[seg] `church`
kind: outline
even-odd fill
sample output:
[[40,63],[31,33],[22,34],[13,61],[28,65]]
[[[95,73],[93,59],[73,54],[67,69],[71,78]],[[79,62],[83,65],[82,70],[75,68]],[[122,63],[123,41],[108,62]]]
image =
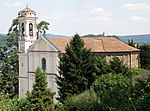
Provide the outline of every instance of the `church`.
[[[35,72],[37,68],[37,67],[41,67],[45,71],[47,75],[48,87],[52,89],[52,91],[56,93],[55,97],[58,97],[58,86],[56,82],[57,76],[59,76],[58,70],[59,54],[64,53],[65,53],[65,48],[67,44],[72,39],[70,38],[53,38],[37,37],[36,21],[37,19],[36,12],[27,7],[26,8],[22,10],[18,13],[19,27],[19,41],[18,39],[19,47],[18,55],[19,57],[19,98],[24,97],[27,91],[31,91],[35,80]],[[123,62],[127,64],[129,68],[134,68],[138,67],[138,58],[139,50],[130,46],[115,38],[111,37],[101,37],[99,38],[83,38],[83,39],[85,43],[85,47],[91,49],[91,52],[104,58],[108,61],[110,61],[114,56],[118,57],[123,60]],[[54,101],[56,102],[56,98]]]

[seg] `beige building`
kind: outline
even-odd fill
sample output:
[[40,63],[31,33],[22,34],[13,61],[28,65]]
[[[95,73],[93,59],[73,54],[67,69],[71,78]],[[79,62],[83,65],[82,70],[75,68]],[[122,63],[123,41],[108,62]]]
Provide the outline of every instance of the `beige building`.
[[[24,97],[27,91],[31,91],[35,80],[35,72],[38,66],[45,70],[45,71],[47,75],[48,87],[52,89],[52,91],[56,93],[55,97],[58,97],[58,91],[57,86],[58,88],[56,81],[58,73],[58,65],[59,57],[58,57],[60,53],[65,53],[65,48],[67,44],[72,39],[70,38],[47,38],[41,37],[37,40],[36,18],[37,20],[36,14],[34,11],[27,7],[25,9],[19,12],[18,16],[20,32],[19,41],[19,54],[18,52],[19,58],[19,98]],[[133,68],[138,67],[138,56],[139,50],[130,46],[115,38],[108,37],[104,37],[102,38],[83,38],[83,39],[85,43],[85,47],[91,49],[91,53],[92,52],[105,58],[106,58],[107,61],[111,60],[114,56],[116,56],[123,60],[130,68]],[[55,101],[56,103],[56,98]]]

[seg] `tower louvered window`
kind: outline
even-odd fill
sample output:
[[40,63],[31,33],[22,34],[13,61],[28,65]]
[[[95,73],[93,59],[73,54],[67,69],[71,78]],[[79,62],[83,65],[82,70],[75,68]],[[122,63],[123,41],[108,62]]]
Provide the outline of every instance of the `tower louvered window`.
[[29,35],[32,36],[33,36],[33,24],[31,22],[29,25]]

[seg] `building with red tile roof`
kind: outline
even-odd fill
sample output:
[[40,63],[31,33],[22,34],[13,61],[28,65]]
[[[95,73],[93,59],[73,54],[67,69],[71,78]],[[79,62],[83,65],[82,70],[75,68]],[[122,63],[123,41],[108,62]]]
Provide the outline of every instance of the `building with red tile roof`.
[[[89,49],[91,49],[91,53],[92,52],[103,57],[108,61],[109,61],[114,57],[118,57],[123,60],[124,63],[128,65],[129,68],[134,68],[139,67],[138,55],[140,51],[139,49],[132,47],[118,39],[114,37],[101,37],[99,38],[83,38],[85,44],[84,46]],[[68,44],[71,39],[72,38],[48,38],[48,41],[54,45],[61,53],[65,53],[65,48],[67,44]]]

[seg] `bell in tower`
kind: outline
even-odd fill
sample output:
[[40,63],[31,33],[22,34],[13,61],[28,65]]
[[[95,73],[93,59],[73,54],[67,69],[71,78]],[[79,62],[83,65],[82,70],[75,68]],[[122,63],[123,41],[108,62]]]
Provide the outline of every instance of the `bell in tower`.
[[19,52],[26,52],[27,49],[36,41],[37,37],[37,33],[36,30],[37,32],[36,23],[37,18],[36,16],[36,12],[32,10],[27,6],[26,7],[26,8],[22,10],[18,13],[19,29]]

